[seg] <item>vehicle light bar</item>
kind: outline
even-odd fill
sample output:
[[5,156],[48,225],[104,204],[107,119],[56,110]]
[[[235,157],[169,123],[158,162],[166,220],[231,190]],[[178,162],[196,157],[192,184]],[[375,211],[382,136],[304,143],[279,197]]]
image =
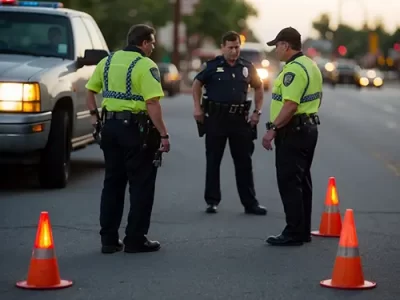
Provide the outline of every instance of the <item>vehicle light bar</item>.
[[31,7],[38,7],[57,8],[62,8],[64,7],[63,3],[59,2],[48,2],[28,1],[8,0],[0,0],[0,6],[12,6]]

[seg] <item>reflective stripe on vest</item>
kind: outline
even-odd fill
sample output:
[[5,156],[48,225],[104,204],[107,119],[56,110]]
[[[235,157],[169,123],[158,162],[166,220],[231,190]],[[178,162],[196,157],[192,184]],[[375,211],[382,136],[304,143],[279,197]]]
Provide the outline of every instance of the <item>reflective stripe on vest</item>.
[[125,100],[144,101],[144,98],[140,95],[132,94],[132,82],[131,77],[133,69],[137,63],[142,57],[138,57],[129,65],[126,78],[126,91],[124,94],[123,92],[111,91],[108,88],[108,78],[110,66],[112,58],[115,53],[109,55],[105,64],[104,73],[104,88],[102,94],[103,98],[112,98],[120,100]]
[[[312,94],[306,95],[306,93],[308,89],[310,81],[310,78],[307,69],[300,63],[296,61],[291,62],[294,63],[298,65],[305,71],[307,79],[307,83],[301,98],[300,101],[300,103],[305,103],[313,101],[322,98],[322,92],[317,92]],[[278,101],[282,101],[282,95],[274,93],[272,95],[272,100]]]

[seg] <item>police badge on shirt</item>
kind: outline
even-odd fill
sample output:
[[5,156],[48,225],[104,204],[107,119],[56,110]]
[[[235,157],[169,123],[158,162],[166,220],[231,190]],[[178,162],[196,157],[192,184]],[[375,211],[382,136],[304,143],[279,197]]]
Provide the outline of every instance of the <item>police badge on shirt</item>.
[[249,74],[248,69],[247,67],[243,67],[242,73],[245,78],[247,78]]

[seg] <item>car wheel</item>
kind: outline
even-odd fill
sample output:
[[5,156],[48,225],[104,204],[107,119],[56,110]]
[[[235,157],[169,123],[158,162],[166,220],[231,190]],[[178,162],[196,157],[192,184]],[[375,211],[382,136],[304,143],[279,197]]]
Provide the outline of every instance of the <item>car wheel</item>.
[[65,188],[68,182],[70,170],[71,140],[71,135],[69,114],[65,111],[61,110],[56,110],[53,114],[48,142],[41,155],[39,175],[39,182],[41,187],[50,189],[61,188]]

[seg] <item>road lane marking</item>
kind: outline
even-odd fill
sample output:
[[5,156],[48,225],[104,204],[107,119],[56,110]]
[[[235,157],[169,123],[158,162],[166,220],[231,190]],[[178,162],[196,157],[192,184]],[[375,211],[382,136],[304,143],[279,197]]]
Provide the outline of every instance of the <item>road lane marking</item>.
[[395,108],[391,105],[390,104],[386,104],[383,106],[383,110],[390,113],[396,113],[396,112]]
[[399,127],[398,126],[396,122],[392,121],[390,121],[386,122],[386,124],[387,128],[391,129],[395,129]]
[[382,154],[377,152],[374,152],[373,155],[375,158],[384,163],[385,167],[393,173],[396,177],[400,177],[400,163],[397,163],[392,161]]

